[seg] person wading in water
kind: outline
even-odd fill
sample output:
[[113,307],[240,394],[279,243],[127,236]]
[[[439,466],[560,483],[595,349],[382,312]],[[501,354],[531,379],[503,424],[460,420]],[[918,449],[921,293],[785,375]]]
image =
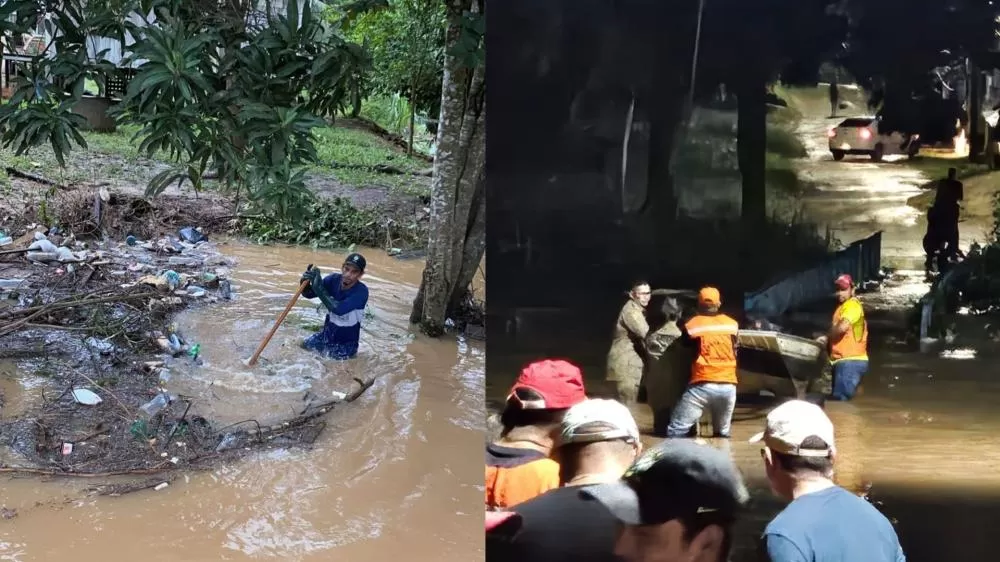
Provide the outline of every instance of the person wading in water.
[[622,308],[615,325],[612,344],[607,357],[607,371],[606,380],[615,384],[615,398],[627,406],[633,406],[638,400],[639,390],[647,356],[645,341],[650,329],[644,312],[651,299],[651,287],[646,281],[638,281],[633,284],[629,293],[629,299]]
[[667,431],[668,438],[689,436],[701,417],[705,408],[710,410],[714,436],[726,438],[730,436],[731,420],[736,404],[737,370],[736,351],[739,322],[720,312],[721,298],[718,288],[704,287],[699,292],[698,299],[699,313],[687,322],[684,327],[685,337],[689,344],[698,348],[698,354],[692,366],[688,385],[678,404],[673,411]]
[[850,275],[842,274],[835,279],[836,296],[839,304],[833,315],[831,328],[827,334],[816,339],[819,343],[828,347],[832,370],[831,397],[835,400],[849,400],[854,397],[869,367],[867,351],[868,328],[861,302],[854,294],[853,281]]
[[360,281],[365,272],[366,260],[361,254],[353,253],[346,257],[340,273],[333,273],[323,278],[319,268],[313,267],[302,274],[301,282],[309,282],[308,287],[301,293],[305,299],[319,298],[328,311],[323,330],[303,341],[303,347],[334,359],[343,360],[354,357],[358,352],[362,320],[369,295],[368,287]]

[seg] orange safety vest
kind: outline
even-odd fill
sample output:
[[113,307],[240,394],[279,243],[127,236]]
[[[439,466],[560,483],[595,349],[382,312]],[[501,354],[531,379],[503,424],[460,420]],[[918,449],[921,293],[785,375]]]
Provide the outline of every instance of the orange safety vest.
[[[862,311],[862,316],[860,322],[854,325],[836,341],[830,343],[830,359],[832,363],[841,360],[868,360],[867,351],[868,327]],[[841,319],[843,308],[854,300],[860,308],[861,302],[853,296],[836,308],[833,317],[833,325],[838,324]]]
[[737,369],[736,350],[734,340],[738,332],[738,322],[727,315],[719,314],[715,315],[698,315],[690,319],[684,327],[691,338],[697,338],[699,342],[699,353],[692,367],[690,383],[722,383],[737,384]]
[[560,486],[560,466],[556,461],[537,451],[525,449],[515,456],[498,457],[490,454],[492,449],[504,450],[508,453],[514,452],[508,447],[498,448],[494,446],[487,449],[487,463],[485,467],[485,502],[487,510],[504,510],[535,497]]

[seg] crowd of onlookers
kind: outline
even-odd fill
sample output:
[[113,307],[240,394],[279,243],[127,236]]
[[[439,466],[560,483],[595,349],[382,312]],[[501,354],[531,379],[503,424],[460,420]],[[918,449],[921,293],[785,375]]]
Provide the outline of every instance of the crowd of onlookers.
[[[669,438],[644,451],[636,421],[627,407],[616,400],[587,399],[581,369],[563,360],[541,360],[525,367],[510,392],[501,417],[501,436],[486,446],[486,560],[565,561],[717,562],[729,560],[735,524],[747,507],[749,496],[742,476],[727,452],[688,438]],[[790,399],[768,413],[765,428],[750,441],[759,444],[761,457],[772,492],[790,503],[768,523],[761,536],[760,559],[775,562],[901,562],[906,560],[891,523],[867,501],[836,485],[832,479],[836,454],[833,424],[819,405]]]

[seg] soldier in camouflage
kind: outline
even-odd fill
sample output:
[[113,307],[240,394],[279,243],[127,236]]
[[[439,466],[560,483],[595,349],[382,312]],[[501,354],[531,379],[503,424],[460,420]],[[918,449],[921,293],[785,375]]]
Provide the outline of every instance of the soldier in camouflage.
[[645,310],[651,298],[651,287],[646,281],[638,281],[632,285],[629,295],[629,299],[622,308],[615,325],[612,344],[607,359],[607,381],[615,384],[617,401],[629,406],[636,404],[647,355],[645,340],[650,330],[645,314]]

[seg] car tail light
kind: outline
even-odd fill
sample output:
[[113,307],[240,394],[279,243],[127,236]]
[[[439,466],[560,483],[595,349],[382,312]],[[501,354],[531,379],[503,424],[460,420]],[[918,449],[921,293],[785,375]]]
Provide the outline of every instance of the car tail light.
[[836,135],[836,128],[830,128],[832,129],[828,130],[828,137],[831,138],[835,137]]
[[870,130],[871,129],[863,128],[865,129],[861,129],[859,133],[861,138],[866,140],[871,138],[872,134]]

